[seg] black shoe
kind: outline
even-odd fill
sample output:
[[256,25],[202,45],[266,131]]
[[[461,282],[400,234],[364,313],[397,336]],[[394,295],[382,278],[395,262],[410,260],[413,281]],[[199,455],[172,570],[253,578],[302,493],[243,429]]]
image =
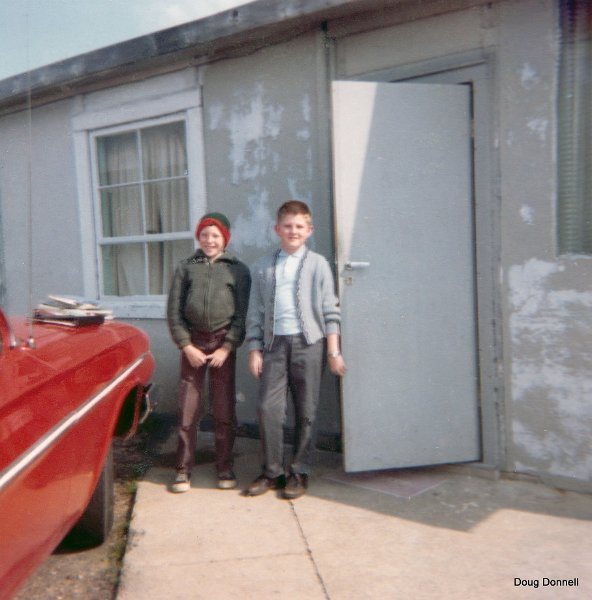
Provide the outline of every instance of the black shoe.
[[304,494],[308,486],[308,474],[292,473],[289,477],[284,490],[283,493],[284,498],[289,499],[294,499],[298,498]]
[[257,496],[262,494],[271,489],[282,489],[285,485],[285,476],[281,475],[275,478],[270,478],[262,474],[250,484],[248,488],[244,492],[246,496]]

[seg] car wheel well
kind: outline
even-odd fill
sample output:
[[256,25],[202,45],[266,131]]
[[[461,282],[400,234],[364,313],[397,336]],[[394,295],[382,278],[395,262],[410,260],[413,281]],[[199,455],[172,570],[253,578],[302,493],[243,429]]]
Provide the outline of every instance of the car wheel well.
[[119,413],[115,427],[114,435],[118,437],[128,437],[133,433],[137,424],[138,415],[137,414],[137,397],[141,392],[141,388],[135,387],[129,391],[124,400]]
[[133,435],[136,431],[137,427],[145,421],[152,411],[153,407],[150,396],[150,391],[152,388],[152,384],[146,385],[137,385],[128,392],[122,404],[115,426],[113,436],[127,438]]

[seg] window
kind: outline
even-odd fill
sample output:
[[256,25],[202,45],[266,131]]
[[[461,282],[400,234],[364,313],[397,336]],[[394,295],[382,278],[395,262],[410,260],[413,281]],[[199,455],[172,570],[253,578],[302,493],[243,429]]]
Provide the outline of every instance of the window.
[[560,0],[561,14],[561,50],[559,70],[558,123],[558,244],[560,253],[592,254],[592,148],[592,4],[587,0]]
[[182,119],[152,125],[94,134],[94,154],[96,190],[95,213],[98,249],[100,295],[115,297],[144,296],[159,296],[167,294],[175,264],[182,258],[190,255],[194,247],[190,217],[187,149],[185,123]]
[[206,211],[206,197],[200,76],[198,71],[188,70],[90,93],[79,105],[79,112],[72,117],[73,140],[76,164],[78,205],[81,236],[83,294],[85,298],[100,300],[102,305],[111,308],[118,318],[162,319],[165,315],[166,295],[175,264],[192,253],[196,244],[192,232],[196,219]]

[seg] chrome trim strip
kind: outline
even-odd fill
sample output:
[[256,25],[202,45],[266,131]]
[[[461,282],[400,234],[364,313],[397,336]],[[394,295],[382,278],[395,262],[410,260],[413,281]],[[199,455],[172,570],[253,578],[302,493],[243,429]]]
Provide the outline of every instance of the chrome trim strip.
[[4,487],[22,471],[69,430],[79,421],[120,383],[142,363],[147,355],[145,352],[134,362],[97,394],[92,397],[58,424],[41,438],[19,457],[8,466],[4,471],[0,472],[0,493]]

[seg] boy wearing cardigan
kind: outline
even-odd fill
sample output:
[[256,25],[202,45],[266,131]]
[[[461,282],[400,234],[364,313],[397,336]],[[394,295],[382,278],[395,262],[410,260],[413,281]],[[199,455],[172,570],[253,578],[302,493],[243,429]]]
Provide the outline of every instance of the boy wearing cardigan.
[[[335,293],[333,276],[327,259],[307,248],[306,241],[312,235],[313,227],[310,209],[304,202],[292,200],[283,204],[278,211],[275,231],[280,241],[280,249],[256,262],[251,270],[252,283],[248,310],[246,339],[249,350],[249,369],[252,375],[261,381],[258,413],[264,462],[262,474],[244,491],[246,496],[258,496],[270,489],[282,489],[284,498],[295,499],[305,493],[308,483],[308,465],[312,442],[313,427],[319,399],[321,378],[326,356],[330,370],[334,375],[343,376],[347,370],[340,352],[340,307]],[[293,398],[296,421],[296,432],[293,457],[286,474],[283,457],[283,427],[286,417],[288,390]]]

